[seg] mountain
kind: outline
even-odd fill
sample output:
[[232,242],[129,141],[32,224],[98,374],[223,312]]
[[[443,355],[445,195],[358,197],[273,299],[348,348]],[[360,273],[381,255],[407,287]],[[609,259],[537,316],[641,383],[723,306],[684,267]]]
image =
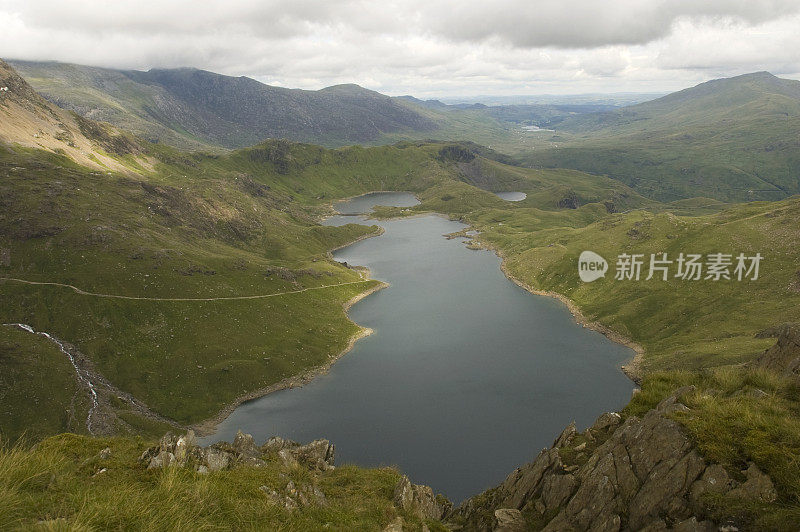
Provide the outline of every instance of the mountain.
[[695,196],[707,196],[726,201],[775,200],[800,192],[800,82],[776,77],[766,71],[711,81],[651,101],[609,112],[585,114],[551,122],[557,131],[549,148],[530,153],[523,158],[530,165],[568,167],[613,177],[656,199],[668,201]]
[[[0,490],[3,494],[0,528],[217,528],[362,529],[439,529],[442,510],[466,530],[550,529],[668,530],[792,530],[800,517],[800,430],[798,396],[796,323],[800,322],[800,198],[728,206],[702,199],[665,204],[647,200],[619,181],[572,170],[520,168],[503,164],[493,152],[464,143],[406,142],[391,146],[328,148],[276,140],[224,153],[186,153],[68,113],[45,101],[6,65],[2,63],[0,121],[0,434]],[[421,203],[409,209],[383,207],[374,216],[408,216],[436,212],[462,221],[471,246],[497,250],[506,274],[528,290],[568,298],[581,323],[642,348],[634,362],[642,385],[626,408],[580,433],[572,426],[539,458],[513,472],[503,484],[469,500],[454,513],[428,488],[414,485],[393,468],[328,467],[334,450],[322,439],[305,446],[274,438],[258,449],[248,436],[202,449],[189,436],[153,438],[209,418],[244,399],[306,380],[341,354],[363,330],[348,319],[342,306],[381,285],[331,258],[330,250],[376,233],[379,228],[355,224],[329,228],[318,223],[334,200],[374,190],[414,191]],[[747,281],[661,279],[581,283],[575,271],[575,257],[588,248],[611,260],[623,254],[734,252],[766,254],[761,277]],[[525,200],[508,203],[489,191],[526,191]],[[13,444],[22,434],[37,445]]]
[[333,146],[368,142],[388,133],[433,132],[437,124],[403,101],[354,85],[339,85],[316,91],[281,88],[267,85],[246,77],[232,77],[195,69],[153,69],[148,71],[118,70],[52,62],[11,61],[12,66],[40,93],[60,106],[92,119],[111,123],[152,140],[187,148],[199,148],[218,145],[227,148],[245,147],[269,138],[284,138]]
[[[109,126],[96,123],[57,107],[40,96],[6,63],[0,60],[0,117],[2,121],[0,141],[24,147],[40,149],[65,155],[79,164],[97,170],[126,170],[126,166],[120,162],[119,157],[128,155],[135,159],[142,154],[142,147],[132,136]],[[139,163],[148,164],[143,159]]]
[[119,70],[53,62],[10,61],[34,88],[52,102],[79,115],[133,132],[149,140],[185,149],[243,148],[270,138],[281,138],[333,147],[355,144],[371,145],[386,144],[402,140],[468,140],[495,147],[509,154],[525,148],[523,125],[540,126],[578,114],[612,109],[613,105],[587,103],[491,106],[478,103],[448,105],[436,100],[421,100],[411,96],[389,97],[353,84],[338,85],[315,91],[282,88],[266,85],[246,77],[231,77],[191,68],[142,71]]

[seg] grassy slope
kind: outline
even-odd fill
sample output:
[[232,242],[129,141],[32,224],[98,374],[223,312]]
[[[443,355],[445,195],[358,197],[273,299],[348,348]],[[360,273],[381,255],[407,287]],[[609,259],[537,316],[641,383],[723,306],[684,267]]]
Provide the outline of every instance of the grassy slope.
[[[24,273],[40,272],[99,291],[112,287],[116,293],[194,295],[204,291],[225,296],[261,287],[277,290],[295,285],[277,276],[309,269],[332,272],[334,280],[356,275],[324,260],[324,250],[369,231],[352,226],[343,230],[321,229],[308,217],[332,199],[375,189],[415,190],[424,203],[404,214],[434,210],[463,219],[482,231],[481,240],[504,251],[510,272],[530,285],[567,294],[591,317],[629,335],[646,347],[644,393],[629,407],[634,410],[686,381],[724,389],[725,400],[692,399],[696,417],[684,420],[707,455],[724,463],[754,460],[774,477],[787,504],[796,498],[791,461],[796,431],[782,420],[797,409],[796,394],[790,384],[748,374],[657,372],[663,369],[721,366],[749,359],[772,340],[755,340],[752,333],[778,322],[796,320],[799,295],[788,288],[796,281],[798,200],[733,206],[718,214],[689,217],[675,216],[669,209],[685,212],[720,208],[704,200],[667,206],[647,200],[615,180],[588,177],[572,170],[540,171],[508,167],[484,158],[458,162],[442,157],[441,144],[329,150],[308,146],[271,143],[222,157],[163,153],[149,189],[132,179],[94,175],[57,158],[29,152],[24,180],[13,181],[21,154],[8,155],[5,184],[19,197],[34,201],[8,213],[6,234],[15,235],[9,271]],[[305,357],[299,347],[313,347],[320,323],[339,324],[345,329],[328,331],[342,342],[354,329],[341,312],[341,302],[359,289],[325,298],[321,292],[303,300],[212,304],[95,301],[55,288],[22,287],[2,284],[4,321],[31,321],[38,328],[65,335],[91,356],[102,372],[164,413],[199,420],[239,393],[319,362]],[[585,248],[610,258],[621,252],[763,252],[762,280],[748,284],[602,281],[578,286],[575,258]],[[508,203],[469,183],[496,190],[525,190],[530,195],[524,202]],[[730,398],[728,392],[753,383],[772,394],[770,398]],[[747,431],[750,420],[765,428],[762,437],[734,441]],[[282,372],[263,371],[265,344],[270,358]],[[557,207],[565,194],[579,203],[578,210]],[[52,228],[69,219],[69,229],[47,237]],[[304,285],[323,282],[302,273],[296,280]],[[329,339],[315,354],[335,353]],[[256,208],[261,226],[245,214]],[[726,443],[715,446],[717,434],[726,434]],[[262,272],[275,267],[287,268],[269,276]],[[381,209],[380,215],[399,214],[397,209]],[[322,312],[302,321],[315,306]],[[125,239],[113,236],[124,228]]]
[[[800,203],[795,199],[775,204],[759,204],[736,207],[718,214],[699,217],[678,217],[668,213],[655,214],[643,211],[609,217],[582,228],[554,228],[531,234],[518,234],[518,225],[529,222],[506,219],[502,228],[492,225],[485,238],[494,245],[510,251],[508,268],[513,275],[534,286],[564,294],[576,302],[586,315],[632,338],[646,348],[644,370],[711,367],[745,361],[766,347],[771,341],[754,339],[755,333],[778,323],[800,319],[800,294],[789,288],[797,274],[799,233],[796,226]],[[615,281],[611,275],[588,285],[577,279],[576,260],[582,250],[594,250],[612,263],[620,253],[643,253],[648,259],[651,253],[666,253],[674,259],[681,253],[760,253],[765,256],[758,281],[685,281],[678,279],[639,281]]]
[[527,164],[568,167],[599,174],[607,174],[628,184],[647,196],[666,201],[701,195],[729,201],[777,200],[800,191],[800,183],[797,177],[800,166],[796,141],[800,127],[800,82],[780,79],[763,72],[734,78],[713,81],[648,102],[613,112],[578,116],[555,126],[558,131],[549,148],[532,151],[523,157]]
[[[253,530],[379,530],[400,516],[415,531],[423,527],[419,519],[398,510],[392,503],[393,491],[401,475],[394,469],[361,469],[346,465],[323,473],[312,473],[301,467],[288,467],[271,460],[265,468],[244,468],[201,475],[188,469],[172,468],[147,471],[135,461],[147,446],[140,440],[129,438],[107,439],[62,435],[43,441],[31,452],[18,448],[0,450],[0,528],[7,530],[40,528],[44,530],[63,529],[136,529],[165,530],[188,529]],[[299,487],[312,485],[324,493],[327,504],[307,506],[291,511],[269,503],[261,485],[285,494],[289,480]],[[107,446],[112,453],[104,460],[97,455]],[[430,522],[436,531],[442,529]]]
[[[273,293],[360,280],[359,275],[328,260],[326,251],[376,230],[353,225],[342,228],[320,228],[302,208],[289,205],[288,196],[241,177],[202,179],[171,176],[142,180],[89,172],[60,157],[19,150],[1,156],[4,206],[0,244],[7,256],[1,276],[71,284],[92,292],[151,297],[219,297]],[[84,296],[60,287],[36,287],[10,282],[0,284],[2,322],[24,322],[73,343],[95,363],[99,371],[121,388],[144,400],[151,408],[182,422],[198,421],[214,413],[237,396],[322,363],[343,349],[358,327],[347,320],[341,304],[375,284],[369,282],[265,299],[210,302],[131,301]]]
[[65,430],[78,433],[86,433],[85,421],[90,401],[77,382],[73,368],[57,346],[42,336],[34,335],[16,328],[4,326],[0,328],[0,404],[0,423],[4,436],[13,438],[22,434],[34,441]]

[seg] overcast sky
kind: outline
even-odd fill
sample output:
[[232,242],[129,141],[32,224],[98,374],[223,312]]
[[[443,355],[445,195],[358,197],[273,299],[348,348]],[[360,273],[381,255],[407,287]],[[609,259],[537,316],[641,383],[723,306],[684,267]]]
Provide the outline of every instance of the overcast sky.
[[438,0],[357,1],[145,0],[131,1],[81,0],[0,0],[0,58],[54,60],[118,68],[195,67],[231,75],[247,75],[269,84],[314,89],[338,83],[354,83],[392,95],[411,94],[422,97],[639,91],[662,92],[686,87],[705,80],[765,69],[781,77],[800,78],[800,0],[495,0],[447,2]]

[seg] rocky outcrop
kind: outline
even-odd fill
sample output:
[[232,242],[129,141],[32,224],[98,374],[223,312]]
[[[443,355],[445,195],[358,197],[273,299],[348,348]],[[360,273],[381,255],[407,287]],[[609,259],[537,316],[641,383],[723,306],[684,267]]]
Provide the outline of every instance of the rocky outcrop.
[[393,500],[394,504],[399,508],[422,519],[439,520],[450,507],[449,503],[443,499],[438,499],[434,494],[433,490],[428,486],[412,484],[407,476],[403,476],[400,480],[395,488]]
[[334,469],[334,446],[327,440],[317,440],[305,445],[279,438],[271,438],[262,447],[257,446],[252,436],[239,431],[232,442],[219,442],[203,448],[198,445],[194,432],[190,430],[185,435],[179,436],[169,433],[162,437],[158,445],[148,448],[139,459],[149,469],[165,468],[170,466],[191,467],[201,473],[224,470],[238,466],[257,467],[265,467],[266,459],[277,458],[285,465],[298,465],[316,471],[325,471]]
[[499,486],[468,500],[445,518],[465,530],[507,530],[540,529],[548,531],[577,530],[615,531],[626,530],[717,530],[718,526],[705,517],[705,500],[711,494],[762,502],[774,502],[778,496],[770,479],[752,463],[741,475],[746,481],[738,482],[720,465],[706,463],[680,425],[669,414],[689,410],[678,399],[693,390],[693,386],[678,390],[642,417],[631,416],[624,420],[618,413],[602,414],[591,428],[580,434],[573,424],[565,429],[551,448],[543,450],[534,461],[516,470]]
[[784,375],[800,378],[800,324],[785,324],[781,326],[763,331],[756,336],[761,338],[774,337],[778,338],[775,345],[768,349],[753,362],[755,366],[765,368]]

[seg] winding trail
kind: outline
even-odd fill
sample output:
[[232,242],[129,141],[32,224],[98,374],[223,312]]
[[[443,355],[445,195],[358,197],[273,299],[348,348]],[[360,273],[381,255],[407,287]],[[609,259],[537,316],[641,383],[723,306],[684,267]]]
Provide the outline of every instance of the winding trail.
[[266,294],[239,296],[228,296],[204,298],[151,297],[128,296],[112,294],[96,293],[83,290],[73,285],[53,282],[40,282],[8,277],[0,277],[0,281],[9,281],[32,285],[54,286],[71,289],[78,294],[83,295],[104,298],[129,300],[179,302],[183,301],[192,302],[200,302],[219,301],[260,299],[300,293],[328,288],[372,282],[372,279],[362,279],[357,281],[353,281],[312,287],[289,291]]
[[21,323],[8,323],[2,325],[19,328],[33,334],[37,334],[43,336],[57,345],[62,353],[66,355],[74,369],[78,377],[79,381],[83,383],[89,389],[92,405],[89,410],[87,416],[86,425],[90,434],[94,435],[92,424],[92,416],[99,404],[96,389],[91,381],[87,372],[82,372],[78,366],[73,356],[65,346],[62,341],[45,332],[39,331],[35,331],[31,326]]

